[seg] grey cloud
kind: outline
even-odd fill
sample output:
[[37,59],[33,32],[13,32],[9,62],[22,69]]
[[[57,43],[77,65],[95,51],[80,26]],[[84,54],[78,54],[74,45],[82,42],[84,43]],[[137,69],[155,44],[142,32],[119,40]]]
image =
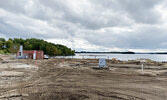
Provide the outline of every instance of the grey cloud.
[[[123,32],[120,34],[115,33],[110,31],[111,32],[100,33],[96,34],[96,36],[92,34],[83,36],[88,41],[92,44],[100,46],[102,46],[110,48],[118,47],[124,49],[157,49],[157,48],[161,49],[165,49],[167,44],[166,38],[167,36],[166,31],[167,33],[167,30],[163,28],[159,28],[152,26],[148,26],[150,27],[141,27],[131,32]],[[87,33],[89,33],[88,31]]]
[[[64,20],[71,23],[78,24],[82,25],[83,28],[90,29],[96,29],[94,30],[105,27],[110,27],[123,25],[125,25],[123,26],[132,24],[128,22],[124,17],[125,16],[117,15],[120,13],[112,12],[108,12],[108,9],[106,9],[99,7],[92,7],[90,10],[89,8],[83,9],[84,11],[80,13],[79,14],[74,11],[67,6],[66,7],[66,2],[61,2],[57,0],[50,2],[48,2],[44,0],[42,0],[42,4],[48,7],[49,7],[53,8],[51,9],[62,14],[62,18],[59,18],[59,20]],[[95,4],[92,4],[92,6],[95,6]]]
[[94,2],[94,3],[98,1],[99,5],[100,5],[104,8],[114,10],[116,12],[120,12],[120,16],[122,14],[127,14],[126,16],[130,17],[130,18],[138,23],[154,24],[159,23],[159,17],[161,17],[161,14],[155,11],[154,8],[157,5],[161,3],[162,3],[163,0],[144,0],[146,1],[138,0],[93,0]]
[[[106,48],[136,49],[165,49],[167,45],[166,37],[167,37],[166,33],[165,24],[166,20],[162,19],[163,12],[159,12],[154,8],[158,5],[162,5],[165,0],[102,0],[83,0],[79,1],[75,0],[62,0],[64,1],[56,0],[20,0],[9,0],[7,3],[6,0],[0,0],[0,12],[4,12],[5,14],[0,15],[0,31],[1,35],[9,38],[16,37],[29,38],[36,37],[34,38],[51,39],[65,39],[74,44],[76,44],[74,40],[77,38],[87,41],[89,44]],[[122,29],[127,26],[127,30],[119,31]],[[114,28],[119,28],[118,31],[114,31]],[[75,1],[79,2],[78,5]],[[128,31],[129,28],[132,31]],[[77,47],[77,49],[81,49]]]
[[7,0],[1,0],[0,3],[0,8],[4,9],[8,11],[13,12],[18,14],[19,13],[24,13],[25,11],[24,7],[27,2],[27,0],[11,0],[5,1]]

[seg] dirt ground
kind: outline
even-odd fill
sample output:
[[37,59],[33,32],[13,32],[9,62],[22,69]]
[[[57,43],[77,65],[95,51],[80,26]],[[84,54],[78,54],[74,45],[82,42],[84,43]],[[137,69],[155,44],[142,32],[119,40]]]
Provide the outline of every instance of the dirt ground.
[[144,70],[142,71],[139,63],[135,62],[129,62],[113,61],[109,60],[107,63],[108,69],[101,69],[97,68],[98,66],[98,59],[57,59],[39,60],[35,60],[23,59],[25,60],[14,59],[14,56],[0,55],[0,100],[167,100],[167,67],[166,63],[161,64],[157,63],[148,63],[144,64]]

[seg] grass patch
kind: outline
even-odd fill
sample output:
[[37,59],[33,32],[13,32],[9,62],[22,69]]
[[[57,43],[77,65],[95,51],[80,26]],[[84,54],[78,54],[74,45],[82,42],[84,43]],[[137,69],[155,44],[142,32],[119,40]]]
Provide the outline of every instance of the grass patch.
[[4,54],[6,53],[2,50],[0,50],[0,54]]
[[9,55],[11,53],[7,52],[7,50],[0,50],[0,54],[4,54]]

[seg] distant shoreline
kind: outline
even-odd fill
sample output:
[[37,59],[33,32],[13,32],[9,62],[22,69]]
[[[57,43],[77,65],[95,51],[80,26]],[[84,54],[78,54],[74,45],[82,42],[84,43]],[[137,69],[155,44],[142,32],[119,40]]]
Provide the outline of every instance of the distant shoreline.
[[101,54],[105,54],[103,53],[107,54],[109,53],[112,54],[167,54],[167,52],[155,52],[145,53],[131,52],[74,52],[77,53],[91,53],[98,54],[96,53]]

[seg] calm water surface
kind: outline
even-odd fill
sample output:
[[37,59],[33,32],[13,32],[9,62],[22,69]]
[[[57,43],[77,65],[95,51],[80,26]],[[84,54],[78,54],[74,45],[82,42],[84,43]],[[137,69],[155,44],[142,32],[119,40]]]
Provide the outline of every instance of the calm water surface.
[[[102,54],[104,53],[97,54],[99,53],[93,54],[95,53],[76,53],[75,56],[67,56],[64,58],[103,58],[110,59],[115,58],[119,60],[125,60],[123,61],[138,59],[142,58],[146,59],[150,59],[156,61],[160,61],[158,62],[165,61],[166,63],[167,59],[167,55],[163,54],[114,54],[106,53]],[[58,56],[55,58],[62,58],[62,56]]]

